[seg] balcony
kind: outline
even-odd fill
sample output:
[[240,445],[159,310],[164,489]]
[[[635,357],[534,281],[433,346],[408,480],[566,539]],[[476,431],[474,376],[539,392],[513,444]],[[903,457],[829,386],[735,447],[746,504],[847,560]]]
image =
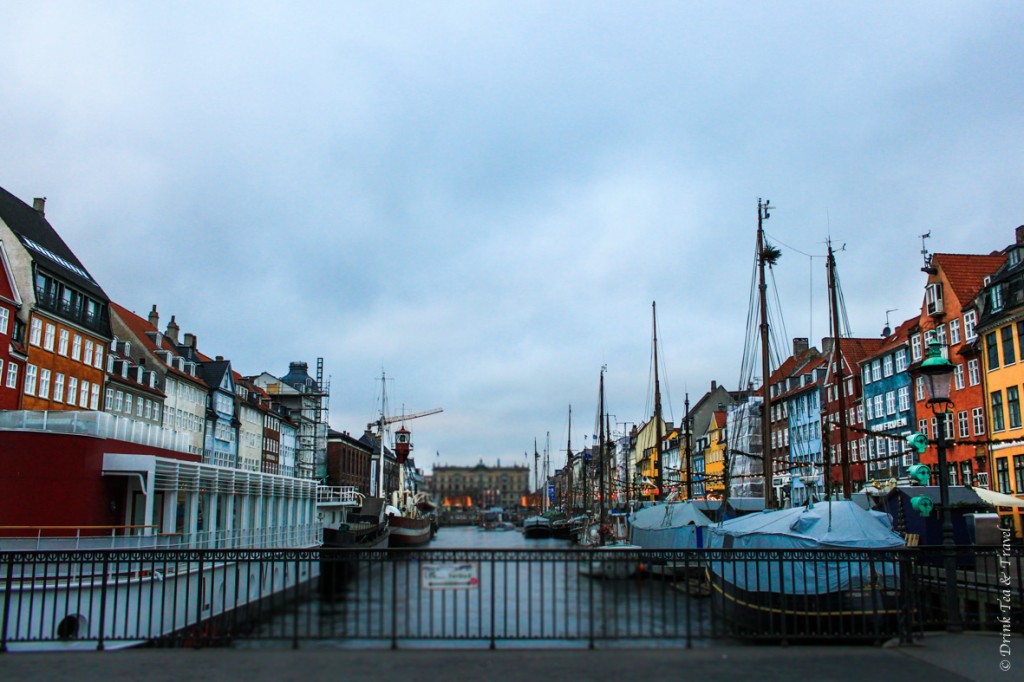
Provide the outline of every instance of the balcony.
[[87,306],[83,306],[81,299],[74,301],[61,298],[56,291],[46,291],[37,287],[35,291],[37,308],[57,315],[78,325],[106,337],[109,332],[109,321],[107,307],[101,304],[96,304],[95,309],[90,311]]

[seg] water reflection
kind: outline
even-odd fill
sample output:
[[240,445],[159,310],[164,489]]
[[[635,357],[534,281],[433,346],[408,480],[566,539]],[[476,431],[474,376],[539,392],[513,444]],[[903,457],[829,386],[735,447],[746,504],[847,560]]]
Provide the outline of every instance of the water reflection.
[[303,640],[302,646],[352,647],[389,646],[400,642],[402,647],[499,646],[635,646],[653,642],[681,644],[689,633],[692,644],[711,634],[707,600],[691,598],[666,579],[600,580],[581,575],[580,569],[591,556],[565,539],[525,539],[519,531],[482,531],[472,527],[443,528],[424,551],[372,553],[359,562],[357,574],[334,599],[321,598],[312,587],[298,600],[251,633],[257,639]]

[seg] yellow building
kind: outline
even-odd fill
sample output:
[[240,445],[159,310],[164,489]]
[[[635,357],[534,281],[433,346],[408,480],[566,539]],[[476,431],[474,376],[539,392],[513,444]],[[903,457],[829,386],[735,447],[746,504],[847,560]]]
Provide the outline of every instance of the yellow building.
[[[991,459],[990,489],[1020,498],[1024,506],[1024,443],[998,442],[1024,438],[1024,425],[1022,421],[1021,394],[1024,389],[1024,295],[1024,287],[1024,225],[1016,229],[1016,242],[1005,249],[1007,262],[987,279],[987,283],[975,301],[977,310],[965,312],[964,327],[965,341],[976,335],[980,340],[980,351],[987,417],[987,437],[995,442],[989,448]],[[1012,525],[1018,538],[1024,536],[1024,507],[1002,507],[998,509],[1004,526]],[[964,437],[970,427],[973,438],[981,438],[977,422],[981,417],[976,409],[972,415],[960,411],[954,430],[957,437]],[[972,384],[977,381],[970,371],[978,369],[969,367],[966,378],[960,364],[954,377],[955,386],[961,387],[965,381]],[[968,329],[968,315],[977,317],[977,328]],[[985,457],[984,446],[979,446],[979,455]]]
[[653,417],[639,428],[636,438],[636,444],[634,452],[636,457],[634,469],[639,480],[639,499],[650,501],[664,498],[659,497],[660,492],[656,485],[658,460],[659,456],[658,450],[655,446],[658,430],[658,424],[660,420],[660,431],[664,446],[664,440],[672,429],[671,424]]
[[726,423],[726,411],[715,411],[709,423],[707,433],[708,445],[705,451],[704,466],[706,481],[705,492],[708,499],[719,499],[723,497],[725,485]]

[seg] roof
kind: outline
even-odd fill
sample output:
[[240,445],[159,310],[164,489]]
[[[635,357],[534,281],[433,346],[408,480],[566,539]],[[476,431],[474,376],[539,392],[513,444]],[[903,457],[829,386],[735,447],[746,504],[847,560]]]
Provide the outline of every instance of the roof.
[[[193,376],[166,363],[157,351],[170,351],[173,356],[180,356],[174,344],[146,319],[125,308],[114,301],[110,301],[110,309],[133,335],[168,373],[202,385],[206,384],[199,376]],[[149,335],[154,332],[157,334],[161,341],[159,348]]]
[[46,219],[43,214],[0,187],[0,218],[9,227],[36,262],[42,265],[45,269],[99,300],[106,303],[109,298],[73,252]]
[[987,255],[967,254],[949,254],[937,253],[932,256],[931,267],[941,269],[962,307],[967,307],[983,287],[985,277],[993,274],[1006,260],[1006,255],[1001,253],[995,253]]
[[887,353],[907,343],[912,329],[918,325],[920,321],[919,315],[900,323],[895,330],[889,335],[883,338],[881,346],[877,352],[866,356],[861,361],[879,356]]
[[[865,359],[878,353],[885,343],[885,339],[877,338],[854,338],[840,337],[837,344],[832,347],[839,350],[844,361],[845,366],[852,373],[857,372],[857,365]],[[829,360],[826,377],[826,383],[832,383],[832,364]]]

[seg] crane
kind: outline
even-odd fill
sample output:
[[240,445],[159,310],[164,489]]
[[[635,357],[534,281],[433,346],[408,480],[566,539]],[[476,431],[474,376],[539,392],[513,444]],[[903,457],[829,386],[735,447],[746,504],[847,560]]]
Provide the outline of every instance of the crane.
[[443,408],[435,408],[415,413],[398,415],[390,417],[383,417],[372,422],[367,425],[367,430],[371,430],[375,427],[380,431],[385,426],[395,423],[427,416],[443,412]]

